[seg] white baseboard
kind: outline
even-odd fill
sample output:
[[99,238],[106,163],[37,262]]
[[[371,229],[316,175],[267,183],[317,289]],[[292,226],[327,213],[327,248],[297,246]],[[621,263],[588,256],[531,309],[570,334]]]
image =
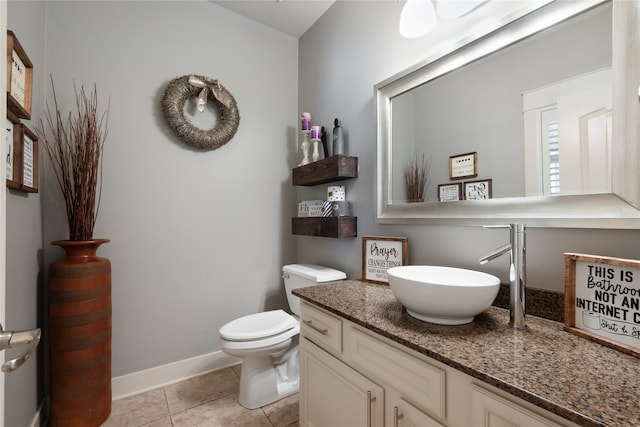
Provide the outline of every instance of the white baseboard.
[[233,357],[227,355],[221,351],[217,351],[212,353],[152,368],[117,377],[112,378],[112,398],[115,400],[123,398],[161,387],[210,372],[228,367],[239,363],[240,359]]

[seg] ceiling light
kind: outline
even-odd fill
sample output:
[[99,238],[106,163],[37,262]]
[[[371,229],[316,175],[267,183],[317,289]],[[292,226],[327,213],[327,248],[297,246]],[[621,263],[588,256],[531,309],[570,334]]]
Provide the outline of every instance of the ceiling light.
[[437,17],[435,12],[435,8],[431,0],[407,0],[402,10],[400,18],[400,24],[399,31],[402,36],[408,38],[416,38],[425,35],[435,27],[437,23]]

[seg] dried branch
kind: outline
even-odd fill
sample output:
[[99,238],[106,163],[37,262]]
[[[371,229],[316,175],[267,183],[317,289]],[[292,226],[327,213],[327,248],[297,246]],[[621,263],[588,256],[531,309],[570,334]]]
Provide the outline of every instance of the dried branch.
[[74,82],[76,105],[76,112],[70,112],[65,120],[61,114],[53,81],[51,76],[54,110],[46,104],[44,122],[41,120],[36,132],[46,148],[56,178],[64,198],[69,228],[69,238],[74,241],[91,240],[96,219],[100,204],[102,188],[102,153],[108,133],[108,116],[110,108],[110,101],[105,112],[99,117],[97,90],[96,84],[92,93],[87,94],[82,86],[79,93]]
[[424,194],[429,185],[430,181],[428,174],[430,163],[430,158],[428,162],[423,153],[420,160],[416,151],[411,158],[405,163],[404,170],[405,185],[409,202],[420,201],[424,201]]

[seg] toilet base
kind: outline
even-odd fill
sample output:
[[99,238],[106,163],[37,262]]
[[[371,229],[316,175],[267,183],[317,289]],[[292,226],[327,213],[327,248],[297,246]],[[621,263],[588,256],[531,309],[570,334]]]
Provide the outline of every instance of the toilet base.
[[248,409],[256,409],[297,393],[299,389],[299,372],[298,365],[299,361],[297,335],[295,341],[284,357],[279,357],[280,363],[271,356],[255,356],[242,358],[242,364],[240,382],[239,401],[240,405]]

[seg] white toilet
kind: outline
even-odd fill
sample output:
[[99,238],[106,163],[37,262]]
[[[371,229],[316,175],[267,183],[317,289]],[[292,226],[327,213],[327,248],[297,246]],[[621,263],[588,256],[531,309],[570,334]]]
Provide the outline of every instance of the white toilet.
[[229,355],[241,358],[242,362],[239,397],[239,403],[250,410],[261,407],[298,392],[299,388],[298,348],[300,303],[299,298],[291,294],[292,289],[314,286],[326,282],[346,279],[345,273],[331,268],[310,264],[290,264],[282,268],[286,294],[292,315],[282,310],[275,310],[248,315],[232,321],[222,326],[218,331],[222,341],[222,350]]

